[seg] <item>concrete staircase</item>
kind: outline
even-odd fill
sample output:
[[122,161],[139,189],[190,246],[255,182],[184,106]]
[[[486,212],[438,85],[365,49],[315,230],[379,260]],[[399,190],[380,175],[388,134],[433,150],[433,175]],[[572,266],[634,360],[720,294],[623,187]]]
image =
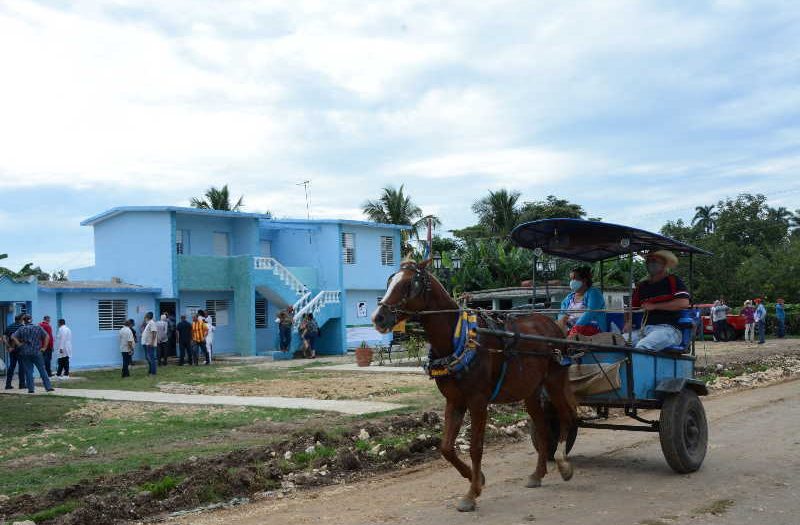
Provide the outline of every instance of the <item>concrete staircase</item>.
[[321,330],[329,320],[336,318],[341,318],[342,314],[341,301],[341,292],[337,290],[324,290],[319,292],[312,298],[306,301],[304,305],[300,308],[295,308],[295,314],[290,347],[290,351],[285,353],[279,351],[273,352],[273,360],[291,359],[294,352],[298,350],[302,347],[302,343],[300,335],[298,331],[303,317],[306,313],[311,313]]

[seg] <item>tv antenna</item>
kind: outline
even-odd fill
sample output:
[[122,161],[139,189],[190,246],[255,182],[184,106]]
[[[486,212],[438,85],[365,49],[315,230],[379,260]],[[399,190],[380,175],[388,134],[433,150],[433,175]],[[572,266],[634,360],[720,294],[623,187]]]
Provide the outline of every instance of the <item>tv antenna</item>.
[[303,185],[304,187],[306,204],[307,214],[307,219],[310,220],[310,208],[308,191],[308,187],[311,181],[309,180],[306,180],[295,185]]

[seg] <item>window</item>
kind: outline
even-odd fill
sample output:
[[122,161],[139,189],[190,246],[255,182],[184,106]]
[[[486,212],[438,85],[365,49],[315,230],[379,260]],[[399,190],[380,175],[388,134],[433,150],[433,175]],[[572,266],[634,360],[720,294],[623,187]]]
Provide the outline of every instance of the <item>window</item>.
[[355,256],[354,233],[342,232],[341,236],[342,256],[342,260],[344,264],[355,264]]
[[215,256],[229,256],[229,237],[227,232],[213,232],[213,250]]
[[206,300],[206,306],[205,310],[207,317],[211,317],[212,326],[227,326],[229,321],[229,301],[226,299],[221,300],[215,299],[213,300]]
[[178,229],[176,232],[176,254],[189,254],[189,231],[187,230]]
[[267,328],[267,302],[265,298],[256,298],[255,303],[255,328]]
[[260,256],[263,257],[271,257],[271,241],[267,240],[261,240],[260,243]]
[[128,317],[128,300],[98,300],[98,329],[101,331],[119,330]]
[[393,237],[389,236],[381,236],[380,244],[381,258],[381,264],[387,266],[394,265],[394,241]]

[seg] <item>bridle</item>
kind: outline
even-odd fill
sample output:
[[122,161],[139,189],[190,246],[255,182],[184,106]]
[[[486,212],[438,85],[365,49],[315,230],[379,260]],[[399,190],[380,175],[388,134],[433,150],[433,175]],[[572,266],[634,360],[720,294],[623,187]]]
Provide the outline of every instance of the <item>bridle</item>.
[[387,278],[387,289],[394,278],[400,271],[409,270],[414,272],[408,292],[404,296],[399,302],[392,304],[388,304],[382,299],[379,304],[385,307],[394,315],[401,314],[414,314],[417,312],[405,310],[405,305],[410,301],[421,296],[426,297],[431,289],[431,283],[430,276],[425,268],[421,268],[415,263],[410,262],[402,264],[400,270]]

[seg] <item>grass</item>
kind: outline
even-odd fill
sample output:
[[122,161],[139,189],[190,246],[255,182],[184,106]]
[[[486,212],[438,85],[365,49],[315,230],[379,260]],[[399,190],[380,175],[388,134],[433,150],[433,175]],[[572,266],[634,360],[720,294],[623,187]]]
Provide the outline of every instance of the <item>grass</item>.
[[160,500],[166,498],[169,494],[183,479],[181,478],[167,475],[159,481],[145,484],[141,486],[141,490],[147,491],[151,493],[153,497]]
[[[200,456],[221,453],[246,445],[263,445],[269,438],[263,435],[231,432],[259,421],[284,422],[308,418],[313,412],[298,410],[258,408],[203,409],[174,413],[162,408],[148,409],[134,416],[112,417],[97,421],[90,417],[65,417],[66,413],[89,402],[81,399],[50,397],[7,396],[0,445],[0,470],[5,473],[0,478],[0,493],[10,495],[22,492],[35,492],[63,486],[100,475],[124,473],[146,465],[154,468],[167,463],[184,460],[191,455]],[[98,453],[90,456],[84,454],[89,446],[94,446]],[[43,461],[49,454],[52,461]],[[13,467],[22,463],[26,468]]]
[[72,376],[84,378],[78,381],[66,381],[56,384],[57,388],[66,388],[144,391],[158,391],[158,383],[178,383],[190,385],[212,385],[236,382],[261,381],[281,378],[294,379],[307,379],[310,375],[299,373],[325,364],[314,362],[287,368],[266,368],[235,363],[216,364],[212,366],[178,366],[174,364],[158,368],[157,376],[147,376],[145,364],[138,364],[133,368],[131,376],[124,379],[120,377],[120,371],[115,369],[76,371]]
[[334,456],[336,452],[334,448],[326,446],[316,446],[313,452],[300,452],[293,455],[290,461],[299,466],[304,467],[308,465],[318,458],[329,458]]
[[733,506],[735,502],[730,499],[720,499],[698,508],[692,511],[692,516],[696,517],[709,514],[717,516],[725,514],[729,508]]
[[78,507],[78,503],[75,501],[68,501],[57,506],[26,516],[19,518],[20,521],[24,521],[28,520],[37,523],[53,519],[59,516],[70,513]]

